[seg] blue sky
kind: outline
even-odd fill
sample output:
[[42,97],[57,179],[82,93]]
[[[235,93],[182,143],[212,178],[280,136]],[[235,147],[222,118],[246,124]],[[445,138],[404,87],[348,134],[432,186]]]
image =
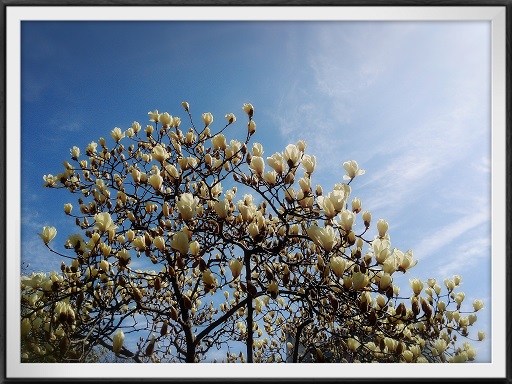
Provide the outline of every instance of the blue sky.
[[392,245],[403,250],[412,249],[419,263],[403,280],[403,291],[409,291],[407,279],[436,277],[440,281],[455,274],[461,274],[468,307],[476,297],[485,300],[486,308],[478,313],[477,330],[485,330],[488,336],[485,342],[474,344],[481,362],[490,362],[491,264],[491,207],[490,22],[330,22],[209,22],[22,22],[22,85],[22,260],[30,262],[32,270],[58,269],[61,261],[46,250],[37,234],[44,225],[55,225],[59,232],[54,244],[63,243],[75,226],[63,213],[62,204],[75,201],[64,191],[42,189],[44,174],[60,172],[72,146],[83,148],[91,141],[106,136],[115,127],[128,128],[134,120],[146,124],[148,110],[167,111],[186,120],[180,101],[188,101],[196,121],[203,112],[213,112],[215,123],[224,122],[224,115],[233,112],[243,120],[242,103],[254,104],[257,132],[252,141],[263,143],[266,157],[303,138],[308,144],[306,152],[317,156],[317,167],[313,181],[329,191],[336,182],[342,182],[343,161],[356,160],[366,173],[352,183],[352,197],[359,197],[375,219],[384,218],[389,221]]

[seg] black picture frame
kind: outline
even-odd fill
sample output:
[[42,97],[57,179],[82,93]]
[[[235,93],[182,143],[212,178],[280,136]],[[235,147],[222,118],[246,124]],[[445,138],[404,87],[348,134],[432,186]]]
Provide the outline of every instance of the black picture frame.
[[[0,61],[4,63],[2,94],[1,112],[0,150],[3,155],[0,159],[0,251],[0,287],[2,287],[0,313],[0,381],[7,383],[32,382],[66,382],[70,380],[49,378],[29,379],[10,378],[6,376],[6,357],[10,352],[6,346],[6,316],[8,315],[6,305],[6,258],[10,256],[6,254],[6,227],[11,224],[6,216],[6,208],[9,203],[6,196],[6,185],[10,182],[6,178],[6,167],[9,160],[6,156],[6,119],[6,83],[8,74],[6,68],[6,10],[10,7],[49,6],[162,6],[248,6],[311,6],[402,7],[431,7],[498,6],[506,8],[506,71],[508,75],[506,79],[506,145],[507,149],[506,164],[506,186],[510,185],[512,124],[511,115],[512,71],[512,0],[344,0],[333,1],[319,0],[257,0],[250,3],[231,0],[195,0],[191,1],[181,0],[74,0],[2,0],[0,11],[3,22],[2,56]],[[447,379],[429,378],[398,378],[320,379],[274,378],[270,379],[252,378],[243,379],[224,377],[207,380],[194,378],[186,379],[174,379],[170,377],[165,379],[103,379],[99,378],[73,379],[73,383],[106,382],[190,382],[200,381],[225,382],[310,382],[407,382],[411,381],[425,383],[433,382],[467,383],[484,381],[482,379],[454,378]],[[512,345],[511,309],[512,297],[512,267],[510,251],[512,247],[510,232],[506,231],[506,287],[500,287],[506,289],[506,316],[507,320],[505,337],[507,346]],[[487,378],[484,382],[495,383],[512,383],[512,354],[507,347],[506,366],[506,376],[502,378]],[[506,188],[506,227],[510,229],[511,207],[511,190]]]

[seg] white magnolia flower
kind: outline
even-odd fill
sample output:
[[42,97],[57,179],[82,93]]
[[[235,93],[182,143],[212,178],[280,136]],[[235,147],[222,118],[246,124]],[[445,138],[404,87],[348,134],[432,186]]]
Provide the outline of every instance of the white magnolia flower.
[[269,157],[267,157],[267,164],[275,170],[278,174],[282,174],[285,168],[285,162],[281,154],[279,153],[275,153],[275,154]]
[[44,226],[42,231],[43,232],[38,234],[43,240],[45,244],[47,244],[56,236],[57,232],[56,228],[52,226]]
[[154,159],[159,162],[162,162],[166,160],[170,157],[169,153],[167,151],[162,145],[158,144],[153,149],[151,154],[153,159]]
[[246,114],[250,117],[252,117],[254,113],[254,108],[251,103],[246,103],[244,104],[243,105],[243,109]]
[[225,116],[226,120],[227,118],[228,124],[231,124],[235,122],[236,120],[236,116],[232,113],[228,113],[230,114],[226,114]]
[[307,154],[303,156],[302,161],[302,165],[306,171],[306,172],[310,174],[313,173],[316,167],[316,157],[313,155],[307,155]]
[[243,263],[240,260],[236,259],[231,259],[228,264],[230,269],[233,276],[233,278],[235,278],[239,276],[241,272],[243,267]]
[[172,238],[170,244],[173,249],[178,250],[181,254],[185,255],[188,253],[189,243],[188,236],[185,232],[181,231],[180,231],[176,233],[175,233]]
[[296,145],[290,144],[285,148],[285,150],[283,153],[283,157],[286,162],[287,162],[289,166],[296,166],[298,163],[300,159],[301,153]]
[[113,337],[113,347],[112,349],[115,354],[119,353],[123,345],[124,341],[124,332],[120,330],[119,329]]
[[213,115],[209,112],[207,112],[202,114],[202,119],[205,124],[206,127],[210,125],[213,121]]
[[153,112],[149,111],[148,113],[151,122],[158,122],[160,118],[160,114],[159,114],[157,109],[156,108]]
[[173,117],[166,112],[164,112],[159,116],[159,120],[164,128],[168,128],[173,122]]
[[257,175],[262,176],[264,171],[265,165],[263,158],[258,156],[253,156],[251,160],[250,167]]
[[101,232],[106,232],[110,230],[115,230],[117,227],[114,223],[109,213],[107,212],[103,212],[96,214],[94,217],[95,223],[95,227]]
[[125,137],[125,135],[120,128],[116,127],[111,132],[111,136],[115,141],[116,143],[120,141],[121,139]]
[[317,244],[327,251],[332,250],[336,244],[338,239],[337,240],[336,234],[332,226],[322,227],[312,226],[307,229],[308,236]]
[[342,177],[346,180],[355,178],[356,176],[364,174],[365,172],[364,170],[360,170],[358,165],[356,161],[354,160],[350,161],[344,162],[343,166],[346,171],[347,171],[347,175],[345,175]]
[[199,198],[194,196],[190,193],[183,193],[180,198],[177,202],[177,207],[181,215],[183,220],[190,220],[195,216],[197,207],[199,202]]

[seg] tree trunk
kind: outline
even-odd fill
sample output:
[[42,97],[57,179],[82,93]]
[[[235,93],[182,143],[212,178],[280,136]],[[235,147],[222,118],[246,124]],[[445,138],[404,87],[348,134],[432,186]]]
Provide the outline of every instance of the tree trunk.
[[[247,363],[253,363],[253,302],[251,294],[249,290],[247,292],[248,296],[247,307],[248,311],[246,324],[247,324]],[[250,266],[251,258],[251,252],[245,251],[244,257],[245,265],[246,281],[248,286],[251,279],[251,264]]]

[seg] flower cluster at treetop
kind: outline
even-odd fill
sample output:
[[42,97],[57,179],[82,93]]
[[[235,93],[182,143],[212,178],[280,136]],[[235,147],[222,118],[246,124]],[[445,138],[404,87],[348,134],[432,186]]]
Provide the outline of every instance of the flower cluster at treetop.
[[[64,255],[51,247],[63,231],[47,225],[39,235],[48,248],[63,260],[61,270],[21,277],[21,357],[24,362],[90,361],[101,346],[120,358],[141,362],[204,362],[217,348],[226,351],[223,362],[461,362],[475,359],[475,349],[467,342],[460,344],[457,337],[467,337],[484,302],[475,299],[471,310],[463,310],[464,292],[458,291],[461,281],[458,275],[444,281],[411,279],[408,295],[394,282],[396,275],[406,273],[417,264],[412,251],[393,248],[386,219],[375,220],[358,197],[353,197],[352,183],[365,174],[354,159],[340,164],[340,181],[328,192],[314,182],[317,157],[306,152],[306,141],[287,145],[282,152],[267,154],[261,143],[250,143],[257,130],[254,106],[243,104],[246,123],[233,113],[226,114],[220,129],[214,128],[218,120],[209,112],[201,114],[199,125],[194,122],[188,102],[181,103],[191,127],[183,129],[182,117],[150,110],[146,127],[135,121],[128,129],[114,128],[109,137],[90,142],[83,151],[74,145],[61,173],[44,175],[44,187],[66,190],[77,198],[64,204],[63,213],[76,223],[77,232],[67,234],[64,246],[71,255]],[[230,139],[228,132],[233,131],[239,139]],[[376,236],[367,237],[373,225]],[[479,331],[478,340],[486,336]]]

